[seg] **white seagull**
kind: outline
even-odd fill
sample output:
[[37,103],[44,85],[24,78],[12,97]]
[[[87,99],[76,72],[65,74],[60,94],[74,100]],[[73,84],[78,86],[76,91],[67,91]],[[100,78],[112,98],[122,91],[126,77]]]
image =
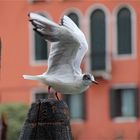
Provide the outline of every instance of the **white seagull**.
[[51,86],[56,92],[56,96],[58,91],[63,94],[76,94],[83,93],[92,83],[99,84],[91,74],[82,74],[81,67],[80,69],[81,62],[86,53],[88,49],[88,45],[84,35],[83,33],[77,26],[69,17],[64,15],[62,19],[60,24],[57,24],[44,17],[39,14],[35,13],[30,13],[29,15],[30,21],[34,26],[34,30],[38,33],[46,40],[50,41],[51,45],[50,52],[48,60],[48,71],[40,75],[30,76],[32,75],[23,75],[24,79],[33,80],[37,80],[42,82],[47,85],[48,85],[48,91],[50,91]]

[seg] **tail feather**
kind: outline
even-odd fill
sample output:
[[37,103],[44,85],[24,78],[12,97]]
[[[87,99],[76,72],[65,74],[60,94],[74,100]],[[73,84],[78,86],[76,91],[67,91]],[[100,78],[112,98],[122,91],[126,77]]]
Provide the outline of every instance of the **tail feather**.
[[23,78],[29,80],[40,80],[40,77],[38,75],[34,76],[28,75],[23,75]]

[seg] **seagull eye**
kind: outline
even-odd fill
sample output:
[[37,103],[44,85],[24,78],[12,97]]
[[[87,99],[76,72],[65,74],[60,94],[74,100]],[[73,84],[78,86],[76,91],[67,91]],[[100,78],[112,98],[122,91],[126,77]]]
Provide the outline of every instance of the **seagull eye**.
[[88,77],[87,76],[87,80],[90,80],[92,78]]
[[83,79],[86,80],[90,80],[91,79],[88,75],[84,75]]
[[89,80],[89,77],[84,78],[87,80]]

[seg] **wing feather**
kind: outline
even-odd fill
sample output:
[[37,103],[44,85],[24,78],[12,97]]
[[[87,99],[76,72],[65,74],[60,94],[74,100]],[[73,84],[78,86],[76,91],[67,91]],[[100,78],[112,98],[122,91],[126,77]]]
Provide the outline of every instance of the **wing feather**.
[[76,57],[73,63],[73,66],[75,70],[76,75],[77,74],[81,74],[81,70],[80,66],[83,59],[88,49],[88,44],[87,42],[84,34],[78,27],[69,17],[65,16],[63,18],[63,22],[62,22],[64,26],[65,26],[71,30],[73,31],[71,32],[76,32],[76,33],[78,37],[79,43],[80,41],[80,46],[77,52]]
[[48,74],[56,74],[56,73],[61,75],[71,73],[71,75],[77,74],[81,74],[80,64],[85,54],[88,47],[85,37],[83,33],[77,26],[69,17],[65,16],[62,19],[61,25],[59,25],[38,14],[34,13],[30,13],[29,17],[31,22],[35,28],[34,30],[42,36],[45,37],[43,38],[52,42],[51,45],[50,52],[48,60],[48,71],[45,73]]

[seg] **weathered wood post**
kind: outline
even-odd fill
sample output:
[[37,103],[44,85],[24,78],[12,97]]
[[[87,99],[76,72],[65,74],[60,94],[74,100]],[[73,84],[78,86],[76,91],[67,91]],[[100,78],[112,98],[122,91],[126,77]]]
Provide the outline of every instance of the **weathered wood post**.
[[0,135],[0,140],[6,140],[7,132],[7,126],[8,128],[7,122],[7,118],[5,113],[2,113],[0,120],[0,132],[1,130]]
[[0,70],[1,68],[1,58],[2,50],[2,46],[1,37],[0,40]]
[[53,98],[49,98],[49,99],[42,100],[37,103],[33,103],[30,108],[25,122],[22,130],[20,136],[19,140],[72,140],[72,137],[70,125],[70,118],[68,108],[66,104],[63,100],[57,100]]
[[1,61],[2,49],[2,42],[0,37],[0,79],[1,77]]

